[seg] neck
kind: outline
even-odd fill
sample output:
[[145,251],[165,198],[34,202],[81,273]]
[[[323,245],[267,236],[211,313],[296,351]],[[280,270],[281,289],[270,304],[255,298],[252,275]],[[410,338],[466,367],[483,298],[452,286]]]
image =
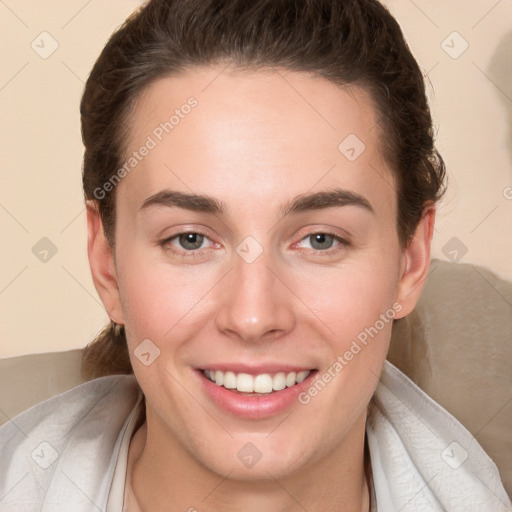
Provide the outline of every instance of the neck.
[[268,472],[268,480],[236,480],[220,474],[204,466],[165,431],[165,437],[158,427],[158,421],[154,422],[156,428],[152,429],[154,416],[150,413],[149,417],[137,431],[131,441],[128,458],[128,476],[141,511],[160,510],[200,512],[232,512],[236,511],[253,512],[264,510],[275,512],[293,512],[306,510],[310,512],[338,512],[341,507],[344,512],[368,512],[370,499],[365,469],[365,439],[365,417],[361,418],[340,445],[328,455],[317,460],[301,471],[276,479]]

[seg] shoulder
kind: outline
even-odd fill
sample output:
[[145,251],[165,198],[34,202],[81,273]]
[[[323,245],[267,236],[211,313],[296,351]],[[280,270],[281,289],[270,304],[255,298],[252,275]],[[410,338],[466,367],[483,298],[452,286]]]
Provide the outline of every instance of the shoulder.
[[[386,360],[374,397],[369,405],[367,428],[368,442],[377,501],[382,500],[390,507],[406,510],[425,511],[450,510],[454,507],[468,506],[467,510],[476,510],[476,504],[480,510],[510,511],[510,501],[503,486],[497,467],[470,432],[454,417],[425,393],[404,374]],[[382,510],[389,510],[382,502]]]
[[[133,375],[113,375],[92,380],[34,406],[11,419],[0,428],[0,458],[2,465],[0,476],[0,494],[3,510],[41,510],[43,503],[50,503],[54,499],[53,490],[61,494],[64,488],[78,500],[71,502],[79,506],[79,500],[96,495],[103,479],[114,467],[119,434],[129,414],[142,399],[142,393]],[[58,500],[63,503],[61,495]]]
[[24,438],[40,431],[44,431],[46,427],[50,426],[62,433],[67,432],[72,425],[89,415],[96,413],[105,408],[136,397],[138,393],[138,385],[133,375],[113,375],[95,379],[79,385],[61,394],[57,395],[35,405],[14,417],[0,427],[0,441],[4,450],[4,443],[17,438]]

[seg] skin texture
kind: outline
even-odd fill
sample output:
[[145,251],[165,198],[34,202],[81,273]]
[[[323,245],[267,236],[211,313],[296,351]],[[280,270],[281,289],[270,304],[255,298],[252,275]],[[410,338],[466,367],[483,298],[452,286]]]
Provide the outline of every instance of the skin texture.
[[[363,469],[366,408],[376,387],[388,349],[392,322],[388,323],[307,406],[296,403],[283,412],[266,419],[242,419],[217,407],[203,390],[196,369],[222,362],[261,364],[281,362],[326,372],[359,334],[394,304],[401,310],[394,318],[405,316],[414,308],[427,274],[435,210],[428,207],[409,246],[401,250],[396,229],[397,202],[392,171],[381,156],[380,131],[370,97],[360,87],[338,87],[324,79],[286,70],[242,72],[221,67],[199,68],[155,81],[139,98],[128,123],[127,155],[142,146],[154,129],[192,96],[199,102],[116,187],[117,213],[115,256],[106,241],[96,208],[88,204],[89,254],[94,283],[111,318],[125,325],[133,369],[146,398],[147,420],[131,441],[130,456],[133,460],[132,485],[142,510],[255,511],[360,511],[369,508]],[[281,208],[298,195],[341,188],[364,197],[374,211],[353,204],[282,215]],[[212,196],[225,205],[225,214],[197,212],[181,208],[156,205],[140,210],[145,199],[164,189]],[[159,242],[185,231],[198,232],[207,236],[195,257],[189,256],[177,237],[162,246]],[[337,148],[349,134],[356,134],[366,148],[355,161],[349,161]],[[254,262],[248,264],[235,250],[247,236],[253,237],[264,250]],[[133,352],[147,338],[161,351],[152,365],[144,366]],[[260,450],[262,457],[251,469],[242,464],[236,453],[250,441]],[[310,236],[314,232],[335,234],[350,243],[327,242],[316,251]]]

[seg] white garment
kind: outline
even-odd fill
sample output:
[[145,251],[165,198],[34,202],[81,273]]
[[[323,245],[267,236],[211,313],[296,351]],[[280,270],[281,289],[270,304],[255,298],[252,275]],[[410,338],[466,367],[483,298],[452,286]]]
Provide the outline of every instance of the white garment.
[[[98,512],[122,512],[128,448],[143,397],[134,376],[115,375],[96,379],[38,404],[18,415],[0,428],[0,512],[6,512]],[[511,512],[512,504],[504,489],[496,466],[468,431],[452,416],[437,404],[387,360],[378,387],[369,407],[367,431],[377,512]]]

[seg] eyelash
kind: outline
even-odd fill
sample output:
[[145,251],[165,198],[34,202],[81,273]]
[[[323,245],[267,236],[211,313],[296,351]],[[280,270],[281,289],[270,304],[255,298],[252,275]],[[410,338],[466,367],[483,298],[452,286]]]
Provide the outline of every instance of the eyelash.
[[319,234],[330,236],[336,241],[340,244],[325,250],[310,249],[307,251],[316,255],[325,256],[329,256],[337,253],[341,250],[345,249],[351,246],[351,243],[347,240],[334,233],[327,231],[314,231],[301,238],[300,242],[313,236]]
[[[293,245],[296,245],[304,240],[317,234],[321,234],[333,237],[339,244],[338,245],[325,250],[309,249],[308,252],[316,255],[325,256],[329,256],[343,249],[351,247],[351,242],[329,231],[314,231],[301,238],[301,239]],[[160,241],[159,244],[163,249],[168,249],[172,240],[178,239],[181,235],[192,234],[200,235],[211,241],[209,237],[205,233],[198,231],[183,231]],[[187,250],[179,251],[173,248],[170,250],[178,255],[186,257],[198,257],[203,255],[205,249],[200,249],[185,251]]]
[[[178,233],[159,242],[159,245],[165,249],[168,249],[171,245],[171,241],[180,237],[181,235],[194,234],[200,235],[211,241],[209,237],[204,233],[200,231],[184,231]],[[186,251],[186,250],[181,251],[177,250],[173,247],[170,250],[179,256],[188,257],[198,257],[202,256],[205,249],[199,249]]]

